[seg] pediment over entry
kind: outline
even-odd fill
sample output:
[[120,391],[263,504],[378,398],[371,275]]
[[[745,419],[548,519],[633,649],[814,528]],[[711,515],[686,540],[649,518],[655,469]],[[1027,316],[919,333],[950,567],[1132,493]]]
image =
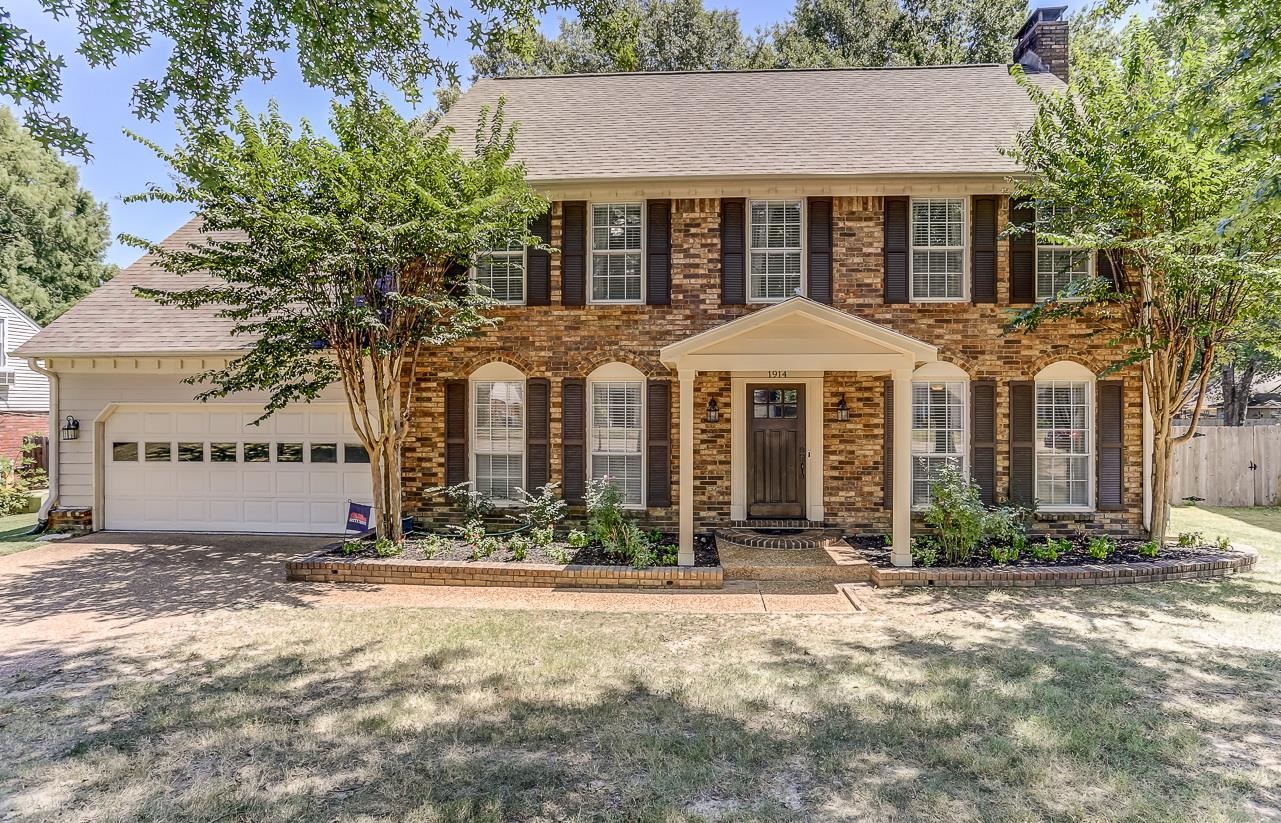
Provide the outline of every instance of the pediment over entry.
[[661,350],[660,359],[667,366],[678,369],[710,370],[783,369],[886,371],[898,368],[913,369],[919,364],[937,361],[937,349],[933,345],[823,304],[797,296],[667,346]]

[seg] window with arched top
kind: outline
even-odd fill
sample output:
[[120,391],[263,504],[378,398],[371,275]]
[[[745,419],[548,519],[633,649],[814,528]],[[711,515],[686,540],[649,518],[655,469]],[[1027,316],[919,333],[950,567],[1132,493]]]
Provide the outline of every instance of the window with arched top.
[[1095,376],[1088,368],[1071,361],[1060,361],[1045,367],[1035,376],[1035,496],[1039,508],[1059,511],[1088,510],[1092,505],[1093,481],[1093,399]]
[[956,365],[942,362],[923,365],[913,374],[912,391],[912,502],[915,507],[927,506],[932,500],[932,486],[945,466],[951,466],[964,473],[967,469],[968,433],[967,429],[968,375]]
[[624,506],[640,507],[644,505],[643,489],[644,397],[646,382],[643,374],[633,367],[617,362],[603,365],[592,372],[587,379],[589,409],[588,434],[589,460],[589,476],[593,479],[607,478],[619,488]]
[[520,496],[517,490],[525,485],[525,375],[507,363],[496,362],[480,367],[470,377],[472,416],[471,458],[476,491],[500,503],[517,501]]

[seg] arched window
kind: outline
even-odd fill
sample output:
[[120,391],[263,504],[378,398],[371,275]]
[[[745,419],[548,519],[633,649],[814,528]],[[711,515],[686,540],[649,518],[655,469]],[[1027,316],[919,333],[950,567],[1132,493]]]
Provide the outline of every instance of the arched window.
[[1058,511],[1087,510],[1092,506],[1093,482],[1093,396],[1095,377],[1090,370],[1075,362],[1059,361],[1044,368],[1035,376],[1035,495],[1039,508]]
[[967,428],[968,375],[957,366],[942,361],[921,366],[913,375],[912,392],[912,502],[915,507],[927,506],[932,500],[931,486],[937,480],[941,469],[950,465],[962,472],[967,471],[968,433]]
[[600,366],[588,376],[588,396],[590,407],[588,434],[590,477],[594,479],[609,478],[620,488],[625,506],[643,507],[643,420],[645,381],[643,374],[631,366],[616,362]]
[[476,491],[498,502],[513,502],[519,499],[517,488],[525,486],[525,375],[509,364],[494,362],[481,367],[471,375],[470,384],[472,399],[472,458]]

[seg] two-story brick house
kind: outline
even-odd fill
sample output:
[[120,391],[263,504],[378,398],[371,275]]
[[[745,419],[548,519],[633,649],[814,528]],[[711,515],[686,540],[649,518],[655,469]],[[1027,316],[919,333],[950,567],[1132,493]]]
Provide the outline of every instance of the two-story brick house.
[[[501,299],[499,328],[423,364],[415,376],[426,400],[403,462],[408,511],[431,517],[437,505],[428,488],[467,480],[501,502],[551,479],[576,503],[590,477],[613,477],[642,521],[680,529],[683,563],[691,560],[694,533],[739,521],[821,522],[844,530],[891,533],[896,562],[907,563],[911,512],[928,501],[930,480],[942,464],[959,464],[977,480],[987,501],[1036,499],[1042,523],[1138,532],[1144,525],[1143,392],[1133,369],[1098,378],[1114,357],[1088,322],[1060,324],[1032,335],[1002,333],[1009,314],[1096,270],[1093,254],[1002,234],[1011,221],[1032,222],[1034,214],[1008,197],[1019,168],[1001,152],[1033,118],[1032,104],[1005,64],[925,68],[594,75],[483,80],[465,94],[443,121],[469,135],[481,108],[504,101],[530,181],[553,205],[534,230],[557,250],[498,248],[477,263],[474,275]],[[63,412],[94,423],[60,447],[60,516],[86,518],[96,527],[332,531],[344,500],[368,494],[368,480],[335,396],[278,415],[266,432],[244,428],[261,397],[194,406],[180,378],[235,352],[226,322],[138,301],[127,292],[135,284],[172,280],[142,259],[22,348],[57,374]],[[1036,12],[1021,31],[1014,55],[1036,83],[1057,87],[1066,76],[1067,25],[1058,8]],[[197,236],[190,225],[166,242],[183,243]],[[111,334],[92,325],[106,315],[117,321]]]

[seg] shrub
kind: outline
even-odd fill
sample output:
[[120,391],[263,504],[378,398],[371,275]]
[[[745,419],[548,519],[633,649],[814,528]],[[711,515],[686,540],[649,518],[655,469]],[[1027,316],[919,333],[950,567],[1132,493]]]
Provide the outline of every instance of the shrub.
[[508,542],[508,548],[511,554],[513,561],[519,562],[524,561],[527,557],[532,541],[528,538],[518,535],[513,535]]
[[416,544],[422,553],[425,559],[431,559],[445,548],[446,541],[440,535],[430,534],[417,540]]
[[8,458],[0,458],[0,516],[6,516],[23,512],[27,508],[32,490],[47,487],[47,477],[43,470],[27,462],[19,464]]
[[1221,535],[1216,540],[1216,546],[1221,551],[1230,551],[1232,548],[1232,544],[1230,538]]
[[494,505],[491,499],[474,488],[471,482],[465,482],[450,486],[433,487],[427,490],[428,495],[442,495],[452,504],[460,509],[466,521],[481,521],[493,512]]
[[937,545],[933,538],[926,536],[913,537],[911,543],[911,554],[914,564],[925,567],[937,566],[939,556]]
[[588,482],[585,497],[587,503],[589,532],[593,538],[599,541],[606,553],[623,559],[635,566],[643,567],[643,562],[653,566],[653,554],[649,541],[641,530],[625,516],[621,503],[621,490],[612,482],[612,478],[606,477]]
[[530,538],[534,546],[542,548],[549,546],[553,542],[554,536],[554,531],[551,525],[533,528],[530,533]]
[[587,535],[583,530],[575,529],[569,532],[567,536],[567,542],[570,548],[579,549],[587,547],[589,540]]
[[667,566],[676,566],[679,562],[679,556],[678,547],[674,545],[661,545],[657,547],[658,555],[658,565]]
[[1158,541],[1151,540],[1141,544],[1138,548],[1138,552],[1142,557],[1154,558],[1158,556],[1160,547]]
[[470,520],[462,526],[450,526],[449,528],[453,531],[466,543],[473,546],[478,545],[485,537],[485,528],[483,523],[478,520]]
[[636,568],[648,568],[657,565],[659,558],[652,545],[645,538],[638,528],[637,531],[641,538],[641,543],[633,548],[630,558],[631,565]]
[[1031,510],[1015,505],[1003,505],[988,511],[984,516],[983,525],[984,536],[989,540],[1006,544],[1024,550],[1028,544],[1027,529],[1031,519]]
[[1020,559],[1021,553],[1020,548],[1011,544],[1008,546],[995,545],[991,547],[990,554],[993,561],[998,564],[1003,565],[1016,562]]
[[1115,541],[1110,537],[1106,535],[1099,535],[1089,540],[1087,547],[1087,554],[1092,558],[1098,560],[1106,560],[1116,549]]
[[556,494],[558,483],[550,482],[538,488],[534,495],[521,488],[516,489],[521,497],[519,510],[509,517],[530,527],[552,529],[564,519],[568,503]]
[[357,539],[343,541],[342,550],[343,554],[348,556],[360,553],[366,548],[364,541]]
[[1035,559],[1043,561],[1056,561],[1071,550],[1072,546],[1069,541],[1063,538],[1048,538],[1044,543],[1030,544],[1029,549]]
[[564,546],[553,545],[547,548],[547,552],[552,559],[554,563],[564,565],[568,564],[571,558],[569,551]]
[[1182,548],[1194,548],[1202,545],[1206,542],[1203,533],[1199,531],[1179,533],[1177,537],[1177,545]]
[[402,551],[402,546],[389,538],[381,537],[374,542],[374,551],[378,557],[390,557],[399,555]]
[[937,545],[949,565],[964,565],[984,534],[988,513],[982,505],[979,487],[954,467],[949,465],[942,468],[937,479],[931,486],[932,501],[925,512],[924,518],[926,523],[934,528]]
[[471,560],[479,560],[488,558],[494,555],[501,548],[501,543],[497,537],[485,537],[475,543],[471,556]]

